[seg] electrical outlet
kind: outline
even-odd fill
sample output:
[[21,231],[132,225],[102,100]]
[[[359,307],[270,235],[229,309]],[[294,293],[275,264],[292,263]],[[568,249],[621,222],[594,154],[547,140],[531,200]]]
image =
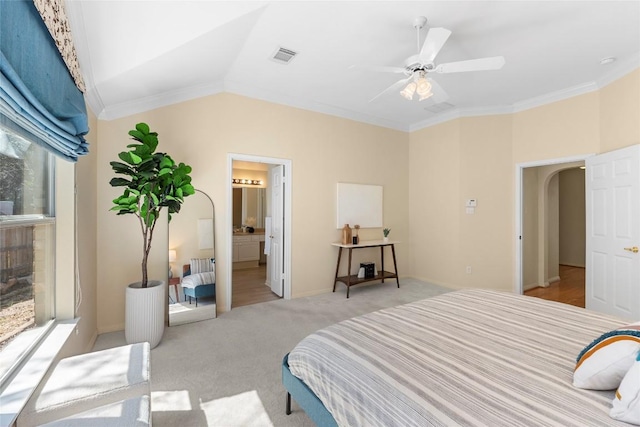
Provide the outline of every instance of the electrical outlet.
[[470,266],[466,266],[466,274],[472,274],[472,267]]

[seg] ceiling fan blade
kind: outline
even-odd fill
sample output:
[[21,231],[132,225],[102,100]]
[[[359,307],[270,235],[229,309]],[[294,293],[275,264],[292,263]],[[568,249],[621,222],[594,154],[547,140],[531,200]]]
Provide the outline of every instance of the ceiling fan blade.
[[410,81],[413,77],[414,76],[409,76],[408,78],[404,79],[402,79],[393,84],[370,100],[369,102],[371,102],[383,95],[391,92],[399,90],[399,89]]
[[451,34],[450,30],[443,28],[431,28],[428,32],[424,43],[420,52],[420,58],[423,64],[428,64],[432,63],[439,52]]
[[351,69],[367,71],[383,72],[396,73],[404,73],[407,71],[403,68],[399,67],[388,66],[366,65],[359,65],[355,64],[357,65],[352,65],[348,68]]
[[433,94],[431,98],[434,102],[435,103],[441,103],[446,101],[449,99],[449,95],[444,90],[436,81],[430,78],[427,79],[431,85],[432,89],[431,90]]
[[462,61],[439,64],[435,69],[436,72],[441,73],[449,73],[473,71],[496,70],[502,68],[505,63],[505,59],[501,56],[491,57]]

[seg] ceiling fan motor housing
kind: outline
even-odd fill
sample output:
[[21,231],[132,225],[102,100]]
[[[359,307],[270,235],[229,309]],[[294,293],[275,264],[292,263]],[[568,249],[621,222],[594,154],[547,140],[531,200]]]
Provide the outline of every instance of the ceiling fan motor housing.
[[414,19],[414,25],[413,23],[414,28],[419,29],[423,28],[426,24],[427,22],[427,18],[423,16],[419,16]]

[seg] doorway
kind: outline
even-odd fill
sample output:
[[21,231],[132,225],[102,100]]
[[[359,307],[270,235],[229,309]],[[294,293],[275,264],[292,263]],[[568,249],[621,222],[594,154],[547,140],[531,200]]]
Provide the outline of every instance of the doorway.
[[584,159],[590,156],[552,160],[516,165],[516,272],[515,289],[516,293],[534,296],[584,307],[585,293],[585,215],[586,209],[584,195]]
[[[233,232],[226,251],[232,267],[227,269],[227,282],[226,305],[230,309],[242,306],[284,298],[288,300],[291,296],[290,274],[291,240],[290,178],[291,164],[290,160],[238,154],[228,154],[228,183],[229,193],[228,226]],[[288,179],[279,179],[275,172],[285,174]],[[279,226],[274,226],[274,216],[280,218]]]

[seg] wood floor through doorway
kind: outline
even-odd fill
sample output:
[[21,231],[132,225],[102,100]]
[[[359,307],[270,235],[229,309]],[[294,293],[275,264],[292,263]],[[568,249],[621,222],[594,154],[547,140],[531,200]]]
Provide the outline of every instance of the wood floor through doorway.
[[584,308],[585,306],[585,269],[580,267],[576,267],[564,265],[560,265],[559,268],[560,281],[554,283],[547,287],[538,287],[525,291],[524,294],[548,300],[557,301]]
[[280,299],[265,283],[266,279],[266,264],[263,264],[256,268],[233,270],[232,275],[232,308]]

